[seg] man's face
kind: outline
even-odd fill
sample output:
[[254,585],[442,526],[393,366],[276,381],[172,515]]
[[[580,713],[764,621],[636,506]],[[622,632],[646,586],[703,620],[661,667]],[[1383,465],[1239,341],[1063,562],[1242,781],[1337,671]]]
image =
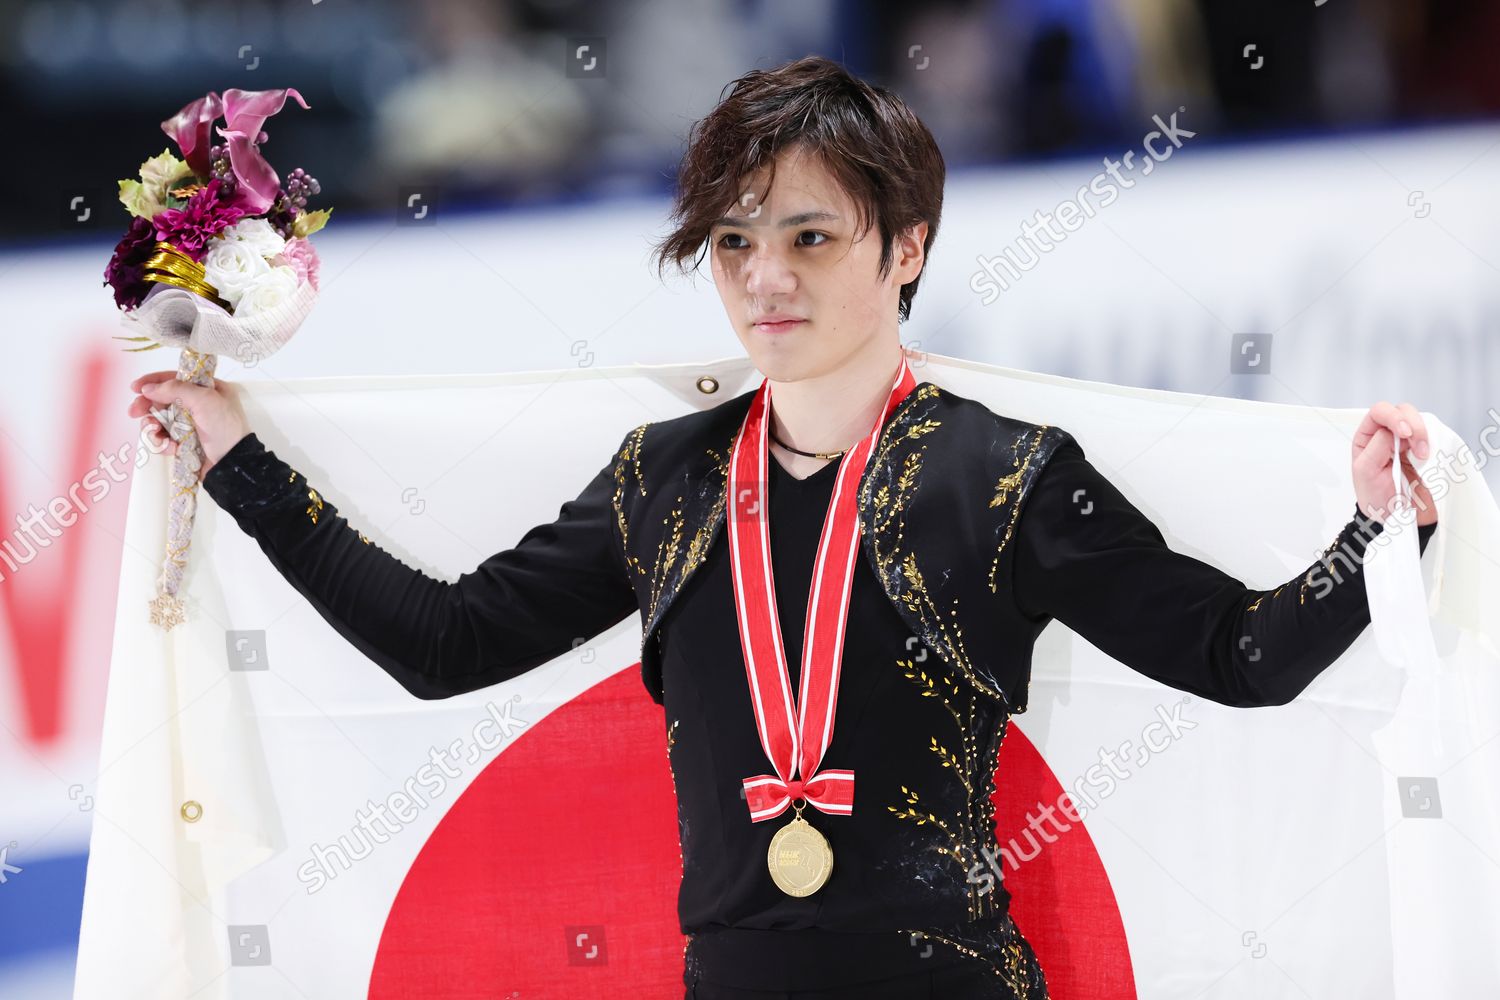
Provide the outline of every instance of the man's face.
[[[791,381],[816,377],[837,369],[862,351],[882,349],[895,341],[900,287],[920,273],[925,222],[897,241],[892,269],[883,280],[879,277],[880,240],[878,226],[858,235],[855,204],[821,163],[793,148],[779,154],[773,188],[765,192],[766,167],[745,181],[740,202],[710,234],[712,275],[730,321],[754,366],[773,381]],[[758,320],[790,316],[799,322],[762,323]]]

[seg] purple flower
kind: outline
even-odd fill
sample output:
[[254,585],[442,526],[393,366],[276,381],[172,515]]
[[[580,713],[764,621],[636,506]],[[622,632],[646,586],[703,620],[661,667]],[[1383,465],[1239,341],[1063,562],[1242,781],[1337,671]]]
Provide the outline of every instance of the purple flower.
[[154,251],[157,239],[155,228],[151,220],[134,216],[126,233],[117,246],[104,272],[104,283],[112,286],[117,307],[126,310],[137,308],[152,285],[144,280],[144,265]]
[[220,198],[221,180],[215,179],[194,193],[181,209],[166,209],[153,218],[157,239],[171,244],[195,261],[201,261],[208,241],[247,214],[244,209]]
[[[161,123],[162,130],[177,143],[190,167],[199,178],[207,178],[212,170],[212,135],[214,131],[224,138],[232,175],[236,182],[230,198],[250,215],[263,215],[277,196],[279,179],[275,171],[259,152],[259,145],[267,138],[263,128],[266,121],[280,112],[289,97],[305,109],[311,108],[295,88],[255,91],[228,89],[222,95],[212,92],[186,105],[173,117]],[[225,127],[215,128],[214,123],[222,113]]]
[[237,181],[235,201],[253,215],[263,214],[270,208],[279,191],[279,179],[275,171],[259,152],[259,143],[264,141],[263,127],[266,120],[279,113],[289,96],[305,109],[310,107],[300,93],[292,88],[263,91],[227,90],[222,96],[222,109],[227,127],[217,129],[218,134],[225,138],[233,174]]
[[162,130],[177,143],[186,161],[197,176],[206,178],[209,174],[209,153],[214,123],[223,111],[223,102],[216,92],[211,93],[186,105],[173,117],[161,123]]

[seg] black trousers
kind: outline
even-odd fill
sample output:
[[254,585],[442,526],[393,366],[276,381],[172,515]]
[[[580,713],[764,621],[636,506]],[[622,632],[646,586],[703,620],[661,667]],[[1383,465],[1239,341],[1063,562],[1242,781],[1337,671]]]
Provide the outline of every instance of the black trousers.
[[683,1000],[1010,1000],[1016,996],[991,969],[972,963],[834,989],[802,991],[767,991],[738,989],[701,981],[686,988]]
[[721,928],[693,933],[684,952],[684,1000],[953,1000],[1047,1000],[1048,988],[1036,954],[1008,914],[928,933],[932,939],[916,952],[916,935],[897,932],[839,933],[811,929],[790,931]]

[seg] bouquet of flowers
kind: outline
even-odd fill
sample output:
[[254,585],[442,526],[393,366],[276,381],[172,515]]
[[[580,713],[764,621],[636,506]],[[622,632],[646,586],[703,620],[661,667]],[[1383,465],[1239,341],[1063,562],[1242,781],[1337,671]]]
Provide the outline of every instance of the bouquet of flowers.
[[[231,354],[245,364],[255,364],[284,345],[310,312],[318,289],[319,258],[309,238],[327,223],[331,210],[307,210],[308,197],[321,193],[318,181],[298,168],[283,183],[259,150],[268,138],[262,127],[291,97],[306,110],[309,106],[294,88],[276,90],[211,92],[187,105],[160,126],[179,148],[181,159],[168,149],[142,163],[139,178],[119,180],[119,199],[133,217],[103,274],[131,336],[117,338],[147,344],[127,349],[141,352],[166,345],[180,349],[177,378],[211,386],[218,354]],[[189,413],[175,405],[152,413],[179,446],[173,460],[167,551],[150,611],[152,621],[167,629],[184,620],[184,608],[177,594],[186,564],[203,456]]]

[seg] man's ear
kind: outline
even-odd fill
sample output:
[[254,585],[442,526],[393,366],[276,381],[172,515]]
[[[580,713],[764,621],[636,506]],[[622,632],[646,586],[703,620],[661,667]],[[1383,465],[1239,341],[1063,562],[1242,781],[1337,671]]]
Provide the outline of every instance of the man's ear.
[[925,262],[924,246],[929,227],[925,219],[909,227],[896,237],[894,258],[898,269],[909,269],[910,273],[905,275],[904,285],[919,275]]

